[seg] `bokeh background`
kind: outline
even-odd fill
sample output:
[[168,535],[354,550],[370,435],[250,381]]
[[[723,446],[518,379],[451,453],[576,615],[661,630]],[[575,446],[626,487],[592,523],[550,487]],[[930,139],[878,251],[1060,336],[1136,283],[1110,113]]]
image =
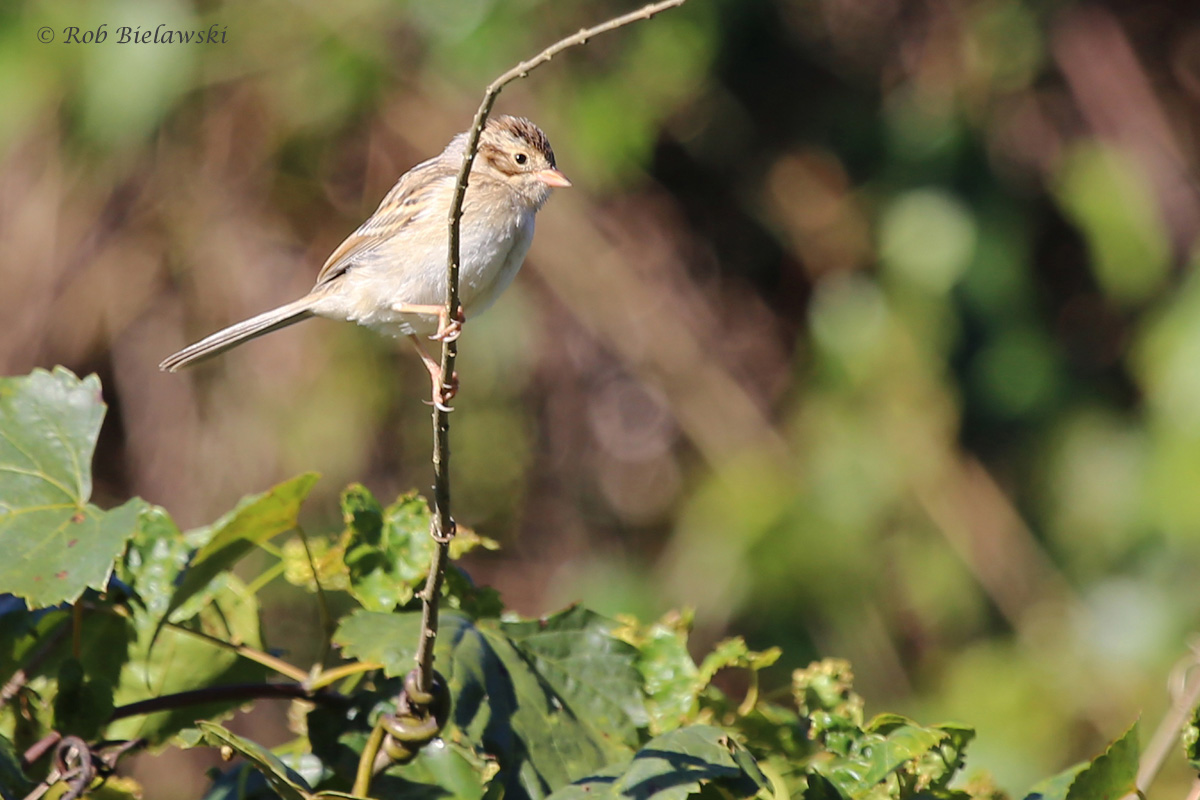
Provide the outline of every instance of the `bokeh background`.
[[[768,677],[783,686],[790,668],[827,654],[852,659],[870,711],[899,710],[931,723],[950,718],[979,727],[971,761],[1012,792],[1100,748],[1141,714],[1146,739],[1172,701],[1167,684],[1200,620],[1200,202],[1195,171],[1200,104],[1200,5],[1163,0],[692,0],[683,8],[572,51],[503,93],[497,110],[530,116],[546,130],[574,187],[551,198],[522,276],[491,312],[466,326],[453,431],[456,516],[504,545],[469,566],[520,612],[537,615],[577,599],[606,612],[655,616],[675,606],[695,608],[698,649],[729,633],[786,653]],[[312,533],[335,532],[339,489],[359,479],[383,498],[430,483],[427,377],[408,349],[351,326],[311,320],[181,376],[158,373],[160,358],[217,328],[305,293],[327,254],[369,214],[396,178],[466,127],[488,80],[561,36],[635,6],[607,0],[351,0],[337,4],[305,0],[4,0],[0,19],[0,373],[58,364],[102,376],[110,409],[95,468],[102,503],[140,495],[169,509],[184,526],[210,522],[242,496],[306,469],[325,475],[307,511]],[[300,659],[313,652],[317,613],[280,581],[268,589],[267,636]],[[223,31],[221,45],[118,44],[116,27],[158,25]],[[150,758],[137,767],[156,797],[193,796],[202,785]],[[1177,755],[1151,796],[1181,797],[1190,779]],[[64,26],[109,26],[103,44],[62,44]]]

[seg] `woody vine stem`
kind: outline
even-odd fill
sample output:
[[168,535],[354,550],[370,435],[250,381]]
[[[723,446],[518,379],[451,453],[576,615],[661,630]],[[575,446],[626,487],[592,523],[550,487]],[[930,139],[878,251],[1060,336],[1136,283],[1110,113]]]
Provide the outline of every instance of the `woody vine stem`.
[[[459,291],[461,220],[462,208],[471,168],[476,155],[482,129],[500,92],[511,82],[524,77],[565,50],[585,43],[592,38],[638,21],[647,20],[662,12],[682,5],[687,0],[662,0],[573,34],[546,48],[532,58],[521,62],[495,79],[487,88],[469,131],[462,164],[458,174],[449,214],[448,280],[445,306],[448,319],[459,319],[461,308]],[[450,543],[455,533],[455,524],[451,512],[449,421],[448,410],[435,405],[432,412],[433,430],[434,508],[431,523],[431,535],[436,544],[425,586],[422,592],[422,625],[416,658],[417,666],[416,687],[419,693],[433,692],[433,664],[438,625],[438,605]],[[440,365],[444,383],[453,377],[457,353],[457,341],[449,340],[442,343]],[[375,761],[375,754],[363,752],[363,764]]]

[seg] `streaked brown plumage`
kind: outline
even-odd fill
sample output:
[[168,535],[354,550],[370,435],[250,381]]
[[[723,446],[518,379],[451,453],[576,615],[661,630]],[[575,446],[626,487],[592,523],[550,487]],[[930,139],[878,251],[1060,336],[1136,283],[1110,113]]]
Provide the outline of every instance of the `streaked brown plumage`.
[[[402,176],[384,198],[376,211],[329,256],[308,296],[219,331],[165,359],[159,367],[171,372],[217,355],[254,338],[314,316],[356,322],[388,335],[457,336],[458,322],[445,319],[444,308],[449,205],[465,147],[466,133],[455,136],[441,154],[416,166]],[[489,120],[483,130],[464,201],[461,228],[460,294],[465,318],[484,311],[518,272],[532,239],[535,215],[548,198],[552,188],[571,185],[556,167],[554,153],[544,133],[528,119],[500,115]],[[422,354],[435,382],[435,402],[443,402],[436,389],[442,382],[431,360]]]

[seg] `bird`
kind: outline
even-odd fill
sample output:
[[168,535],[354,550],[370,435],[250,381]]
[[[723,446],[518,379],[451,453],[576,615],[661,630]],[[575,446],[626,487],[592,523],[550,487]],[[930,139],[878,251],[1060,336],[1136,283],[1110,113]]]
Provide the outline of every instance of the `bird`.
[[517,275],[533,239],[536,215],[555,189],[573,185],[557,167],[550,140],[536,124],[523,117],[503,115],[489,118],[482,129],[463,204],[460,231],[460,313],[449,315],[444,304],[447,283],[448,215],[467,142],[467,133],[456,134],[440,154],[419,164],[401,176],[374,212],[328,256],[308,295],[222,329],[164,359],[159,368],[172,373],[223,353],[246,342],[314,316],[357,323],[389,337],[409,336],[431,376],[434,404],[444,409],[457,388],[457,379],[445,380],[439,364],[424,351],[419,336],[444,341],[458,337],[464,321],[486,310]]

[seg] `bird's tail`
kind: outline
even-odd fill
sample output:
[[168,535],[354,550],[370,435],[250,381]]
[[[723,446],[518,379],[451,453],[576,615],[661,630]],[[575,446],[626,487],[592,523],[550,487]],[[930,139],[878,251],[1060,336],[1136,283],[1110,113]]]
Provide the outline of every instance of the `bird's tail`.
[[245,342],[313,316],[312,307],[315,299],[309,296],[268,311],[219,331],[166,358],[159,366],[161,370],[173,372],[218,355]]

